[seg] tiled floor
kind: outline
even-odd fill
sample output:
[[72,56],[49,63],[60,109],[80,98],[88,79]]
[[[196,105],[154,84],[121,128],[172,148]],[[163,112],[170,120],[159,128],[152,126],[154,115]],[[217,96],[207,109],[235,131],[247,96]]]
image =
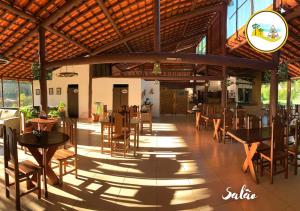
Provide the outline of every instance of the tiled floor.
[[[111,157],[107,148],[104,154],[100,154],[99,139],[99,124],[79,123],[78,139],[79,143],[79,178],[75,180],[74,175],[64,176],[64,187],[49,186],[49,199],[38,200],[35,194],[31,194],[21,199],[22,209],[27,210],[158,210],[166,211],[171,210],[238,210],[261,210],[268,211],[299,210],[300,204],[299,196],[300,186],[300,176],[294,176],[290,169],[289,180],[284,179],[283,175],[276,176],[273,185],[269,184],[269,176],[261,177],[259,186],[253,182],[249,174],[244,174],[240,168],[245,157],[242,144],[234,143],[220,144],[212,140],[212,130],[195,131],[193,117],[164,117],[155,121],[152,135],[141,135],[140,149],[136,159],[130,154],[126,159],[121,156]],[[221,196],[226,194],[226,188],[231,187],[235,192],[239,192],[243,184],[257,195],[257,199],[251,201],[243,200],[232,200],[224,201]],[[5,198],[3,175],[3,150],[1,142],[0,147],[0,210],[14,210],[14,200]],[[19,155],[21,159],[31,158],[20,151]]]

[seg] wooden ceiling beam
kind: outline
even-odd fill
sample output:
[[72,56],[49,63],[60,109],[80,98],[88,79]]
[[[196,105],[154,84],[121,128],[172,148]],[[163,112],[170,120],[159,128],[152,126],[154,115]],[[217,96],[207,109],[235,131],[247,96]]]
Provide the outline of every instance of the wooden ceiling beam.
[[255,69],[265,70],[274,69],[274,65],[271,61],[269,62],[258,60],[254,60],[248,59],[229,56],[211,55],[202,55],[182,53],[128,53],[124,54],[110,54],[76,58],[69,59],[58,61],[48,62],[46,65],[47,68],[52,68],[64,66],[68,65],[72,65],[108,63],[153,63],[157,62],[164,63],[170,63],[193,64],[203,64],[221,66],[225,65],[229,67],[235,67]]
[[[219,11],[222,9],[222,4],[217,4],[219,5],[215,5],[202,8],[196,9],[192,11],[184,13],[180,15],[175,16],[162,21],[161,22],[161,28],[165,27],[166,26],[174,24],[184,20],[203,15],[209,13],[211,13]],[[96,55],[110,49],[115,47],[121,44],[125,41],[129,41],[140,37],[153,32],[154,26],[150,26],[145,28],[131,34],[125,37],[124,38],[102,46],[94,50],[91,54],[92,55]]]
[[[103,12],[105,16],[109,21],[110,23],[113,27],[116,32],[117,32],[121,39],[123,39],[123,36],[118,27],[114,21],[109,13],[109,12],[105,6],[102,0],[96,0],[97,3]],[[125,46],[126,46],[130,53],[131,51],[132,53],[132,50],[128,44],[127,41],[125,41],[123,42]]]
[[[223,77],[221,76],[182,76],[178,77],[166,76],[126,76],[129,78],[141,78],[145,80],[151,80],[168,81],[181,81],[202,80],[215,81],[219,81],[223,80]],[[114,76],[110,78],[124,78],[124,76]]]

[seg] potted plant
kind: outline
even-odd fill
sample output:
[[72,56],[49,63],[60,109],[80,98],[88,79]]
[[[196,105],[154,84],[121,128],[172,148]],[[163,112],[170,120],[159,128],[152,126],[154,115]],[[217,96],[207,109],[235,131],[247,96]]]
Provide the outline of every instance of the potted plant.
[[96,107],[96,109],[95,113],[92,114],[92,119],[94,122],[98,122],[100,118],[101,110],[101,102],[96,102],[94,103]]
[[57,107],[57,111],[59,112],[59,116],[63,119],[65,116],[65,103],[64,103],[61,101],[60,101]]

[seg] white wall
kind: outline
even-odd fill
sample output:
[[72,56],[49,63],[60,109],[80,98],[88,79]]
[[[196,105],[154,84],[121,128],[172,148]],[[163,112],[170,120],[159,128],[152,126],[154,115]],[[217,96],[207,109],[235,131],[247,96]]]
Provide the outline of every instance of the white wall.
[[[94,113],[94,102],[100,102],[107,105],[109,110],[113,109],[112,108],[113,100],[113,84],[128,84],[129,87],[128,102],[129,105],[137,105],[141,106],[147,97],[148,97],[153,104],[153,116],[158,117],[160,113],[160,87],[159,83],[157,84],[153,81],[145,81],[141,79],[137,78],[104,78],[94,78],[92,82],[93,83],[92,88],[92,110]],[[79,90],[79,118],[88,118],[88,101],[89,91],[88,87],[89,77],[89,65],[78,65],[74,67],[74,71],[80,75],[68,78],[64,77],[57,77],[57,73],[61,71],[65,71],[65,66],[53,72],[52,80],[47,80],[48,96],[48,106],[53,107],[57,106],[60,101],[64,102],[66,105],[66,111],[67,109],[67,89],[69,84],[78,84]],[[40,106],[40,95],[36,95],[36,89],[40,89],[39,83],[38,79],[33,81],[34,97],[34,106]],[[61,95],[56,95],[56,88],[61,88]],[[54,95],[49,95],[49,88],[53,88],[54,92]],[[146,94],[142,100],[142,94],[143,90],[146,90]],[[153,88],[154,94],[150,94],[150,89]],[[69,66],[68,68],[69,72],[71,69]]]
[[[57,77],[57,73],[61,71],[65,71],[67,69],[64,67],[54,71],[52,79],[47,81],[48,97],[48,106],[53,107],[57,106],[60,101],[65,102],[67,110],[67,89],[69,84],[78,84],[79,90],[79,118],[88,118],[88,93],[89,71],[89,65],[77,65],[73,67],[74,71],[80,75],[68,78],[64,77]],[[40,95],[36,95],[36,89],[40,89],[39,81],[35,80],[33,81],[34,95],[34,106],[40,106]],[[56,88],[61,88],[61,95],[56,95]],[[53,88],[54,92],[54,95],[49,95],[49,88]],[[70,67],[68,67],[68,71],[70,71],[73,69]]]
[[[147,98],[149,98],[151,103],[153,104],[152,111],[153,116],[155,117],[159,117],[160,115],[160,83],[155,83],[155,81],[148,81],[142,80],[142,93],[145,89],[145,95],[142,100],[142,104],[146,99]],[[150,93],[150,90],[153,89],[153,94]]]
[[[113,102],[113,85],[116,84],[128,84],[128,104],[131,105],[141,105],[141,88],[142,80],[137,78],[108,78],[110,77],[104,78],[105,77],[101,78],[94,78],[93,81],[92,91],[93,89],[92,97],[92,101],[93,105],[96,102],[100,102],[108,106],[108,110],[112,110]],[[93,111],[94,113],[94,109],[93,107]]]

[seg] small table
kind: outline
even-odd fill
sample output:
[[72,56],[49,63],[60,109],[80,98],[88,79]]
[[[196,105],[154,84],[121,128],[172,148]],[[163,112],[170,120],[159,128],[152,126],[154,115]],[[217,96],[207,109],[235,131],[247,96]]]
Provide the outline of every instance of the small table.
[[[39,166],[43,167],[45,197],[48,197],[47,186],[46,176],[48,176],[48,182],[51,184],[59,184],[59,180],[58,178],[52,169],[49,164],[58,147],[62,145],[69,140],[69,136],[61,132],[53,131],[49,132],[45,131],[43,131],[41,136],[37,136],[32,133],[27,133],[22,135],[19,140],[19,144],[22,146],[27,147],[37,162],[38,162]],[[42,148],[42,153],[38,150]]]
[[110,136],[113,124],[111,121],[110,122],[108,118],[106,119],[102,119],[100,120],[101,126],[101,143],[100,141],[101,145],[101,153],[103,153],[104,141],[104,129],[107,128],[108,128],[108,141],[110,146],[111,142],[111,138]]
[[134,157],[136,154],[136,149],[139,148],[139,131],[140,131],[139,127],[140,129],[139,125],[141,121],[141,120],[137,118],[133,118],[131,119],[130,120],[130,127],[133,128],[134,128]]
[[58,118],[50,118],[46,119],[36,118],[32,118],[34,119],[28,120],[32,123],[37,125],[36,129],[42,130],[45,131],[51,131],[53,127],[57,122],[58,124]]
[[246,129],[229,130],[227,131],[227,135],[231,137],[235,140],[243,144],[246,155],[246,158],[243,164],[242,169],[245,173],[246,172],[249,167],[251,175],[255,182],[258,183],[258,179],[254,168],[254,163],[253,165],[252,159],[257,149],[261,142],[272,139],[271,138],[271,128],[267,127],[267,128]]

